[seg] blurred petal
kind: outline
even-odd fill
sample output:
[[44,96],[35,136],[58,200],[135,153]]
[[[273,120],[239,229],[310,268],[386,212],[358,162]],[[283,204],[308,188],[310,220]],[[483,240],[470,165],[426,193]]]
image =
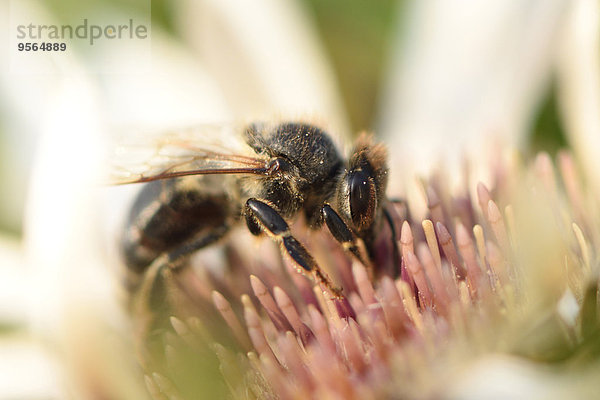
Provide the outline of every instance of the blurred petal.
[[[137,130],[146,128],[155,131],[162,129],[170,129],[197,124],[229,121],[234,117],[214,77],[210,76],[199,60],[180,44],[157,28],[153,28],[151,65],[145,70],[134,73],[111,75],[103,78],[103,103],[107,108],[107,120],[118,128],[129,127]],[[127,58],[128,54],[109,52],[104,57],[116,58],[120,57]]]
[[408,26],[398,39],[381,120],[381,130],[389,140],[391,146],[402,150],[392,155],[393,160],[401,163],[407,171],[427,172],[432,166],[432,162],[439,154],[456,172],[465,151],[478,160],[490,153],[482,150],[490,147],[490,138],[495,137],[512,146],[522,143],[540,92],[549,77],[557,35],[566,17],[565,10],[569,3],[564,0],[522,1],[430,1],[412,1],[407,12]]
[[347,122],[332,71],[308,17],[297,2],[289,0],[262,0],[249,2],[227,1],[181,1],[180,16],[184,37],[197,49],[199,57],[217,80],[236,116],[245,119],[269,119],[279,116],[315,118],[337,132],[347,132]]
[[572,9],[568,16],[568,22],[565,29],[558,57],[558,79],[562,109],[566,126],[566,130],[569,134],[571,143],[583,164],[585,172],[592,181],[596,193],[600,193],[600,6],[598,2],[593,0],[579,0],[574,2]]

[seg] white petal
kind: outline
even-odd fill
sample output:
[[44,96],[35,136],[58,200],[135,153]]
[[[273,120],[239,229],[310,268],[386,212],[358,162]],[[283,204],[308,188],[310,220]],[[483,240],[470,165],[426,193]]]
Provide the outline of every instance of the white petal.
[[593,0],[576,0],[572,9],[566,27],[558,56],[558,77],[559,91],[561,95],[560,100],[567,132],[572,145],[597,193],[600,193],[600,6],[598,2]]
[[246,119],[270,119],[274,117],[306,117],[324,121],[327,126],[338,132],[347,132],[347,121],[334,79],[334,75],[309,19],[297,3],[289,0],[259,0],[248,2],[211,0],[199,2],[193,1],[183,1],[180,18],[185,38],[193,45],[211,73],[215,76],[238,117]]
[[404,149],[391,156],[405,165],[408,171],[427,172],[432,166],[432,159],[446,161],[449,166],[458,169],[465,150],[478,159],[483,158],[490,146],[489,138],[498,137],[509,146],[522,143],[543,86],[547,82],[552,64],[556,38],[565,16],[564,11],[569,2],[562,0],[549,0],[524,2],[517,0],[467,1],[412,1],[407,13],[409,25],[398,43],[381,124],[383,133],[388,137],[394,148]]

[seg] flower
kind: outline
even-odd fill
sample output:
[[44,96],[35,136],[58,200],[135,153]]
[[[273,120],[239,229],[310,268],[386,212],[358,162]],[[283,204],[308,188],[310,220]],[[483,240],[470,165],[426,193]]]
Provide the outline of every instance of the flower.
[[[223,275],[203,250],[190,269],[179,271],[172,295],[175,304],[171,312],[161,316],[163,335],[157,335],[149,355],[139,348],[148,386],[156,397],[264,396],[322,389],[330,396],[345,390],[362,396],[478,398],[500,393],[505,397],[525,393],[532,397],[587,395],[586,389],[573,384],[594,378],[595,343],[594,290],[598,233],[593,190],[598,191],[597,145],[598,107],[598,4],[587,0],[520,3],[501,0],[478,7],[471,3],[413,2],[405,9],[409,27],[401,26],[389,79],[355,79],[363,75],[359,55],[384,53],[377,50],[363,54],[337,24],[321,23],[350,44],[346,59],[337,58],[338,76],[351,77],[353,97],[352,122],[362,128],[379,108],[378,133],[387,140],[393,158],[390,195],[406,194],[408,215],[400,204],[395,218],[404,260],[398,285],[389,232],[382,232],[381,260],[387,265],[374,272],[353,264],[325,232],[301,237],[333,279],[344,288],[345,301],[332,300],[303,278],[280,267],[280,255],[268,242],[258,244],[272,255],[266,260],[256,260],[255,245],[242,235],[234,235],[225,264],[233,272]],[[110,61],[111,66],[135,65],[140,59],[109,45],[86,55],[74,49],[41,65],[23,53],[26,69],[4,68],[1,73],[4,125],[10,136],[3,185],[9,195],[0,206],[0,218],[16,227],[22,205],[27,203],[23,241],[28,257],[10,257],[11,269],[28,271],[25,279],[3,279],[13,294],[0,307],[21,316],[27,344],[26,352],[13,352],[15,344],[8,340],[3,368],[5,379],[12,381],[8,396],[33,397],[31,386],[18,383],[34,378],[49,396],[144,398],[128,340],[128,322],[121,320],[115,294],[117,261],[106,255],[106,237],[114,241],[118,234],[98,235],[105,220],[117,220],[117,206],[91,185],[98,162],[98,141],[114,124],[159,129],[218,120],[270,118],[275,114],[320,116],[320,123],[341,134],[350,132],[335,78],[305,10],[294,1],[261,0],[245,6],[235,2],[152,2],[152,69],[121,74],[93,74],[95,60]],[[583,179],[572,177],[573,162],[561,157],[562,184],[554,188],[545,156],[534,168],[522,168],[513,162],[488,165],[491,155],[482,150],[492,130],[513,144],[523,141],[547,78],[556,72],[559,101]],[[95,0],[77,7],[71,2],[12,2],[4,23],[15,24],[20,16],[46,25],[85,16],[150,17],[148,1],[136,1],[124,8]],[[449,157],[446,169],[453,170],[469,159],[471,178],[456,187],[440,174],[415,189],[414,175]],[[541,168],[550,189],[530,195],[529,180],[516,178]],[[374,81],[389,90],[382,108],[373,104],[377,90],[369,83],[366,97],[361,83]],[[460,270],[445,267],[435,282],[426,269],[439,264],[434,240],[447,245],[438,247],[440,265],[464,264]],[[24,193],[30,154],[36,154],[27,202]],[[356,13],[360,22],[369,17],[348,6],[324,11]],[[332,353],[314,351],[330,336]],[[49,66],[48,75],[30,75],[28,69]],[[480,187],[481,206],[473,185],[480,180],[491,184]],[[28,358],[26,368],[15,368],[12,359]],[[214,353],[219,355],[228,387],[223,382]],[[424,197],[434,209],[443,222],[439,226]],[[300,236],[306,231],[300,222],[292,229]],[[286,295],[299,317],[295,318],[287,304]],[[489,209],[489,196],[499,208]],[[30,144],[39,137],[37,152]],[[463,158],[465,144],[472,153]],[[550,198],[551,210],[541,206]],[[381,35],[377,49],[388,39]],[[391,22],[389,7],[382,11]],[[367,110],[361,120],[357,108]],[[402,318],[388,318],[392,310]],[[450,181],[460,174],[448,173]]]
[[582,183],[571,155],[562,152],[558,157],[559,180],[548,154],[542,153],[529,166],[520,166],[516,158],[496,168],[493,188],[480,183],[473,197],[465,187],[451,195],[440,173],[422,183],[429,214],[423,219],[410,216],[412,203],[397,205],[394,222],[399,228],[400,274],[380,269],[386,262],[394,264],[394,253],[383,248],[392,238],[390,232],[381,233],[381,248],[388,256],[371,271],[345,253],[325,230],[309,235],[300,223],[293,227],[330,276],[343,287],[343,298],[336,298],[329,290],[300,275],[290,260],[282,259],[269,240],[258,245],[269,255],[259,259],[253,245],[233,240],[226,245],[227,261],[223,272],[207,268],[199,257],[192,268],[172,271],[165,280],[173,290],[166,291],[173,308],[161,316],[161,329],[151,331],[153,349],[148,348],[149,331],[140,336],[147,387],[154,398],[194,398],[205,389],[202,369],[189,368],[209,361],[213,350],[230,395],[234,398],[318,398],[347,399],[380,398],[470,398],[521,394],[524,387],[499,388],[471,378],[474,374],[497,369],[506,375],[515,367],[542,389],[532,392],[530,398],[545,398],[548,393],[543,387],[555,378],[578,374],[583,384],[558,387],[581,399],[592,393],[600,348],[600,316],[598,308],[598,228],[597,201]]

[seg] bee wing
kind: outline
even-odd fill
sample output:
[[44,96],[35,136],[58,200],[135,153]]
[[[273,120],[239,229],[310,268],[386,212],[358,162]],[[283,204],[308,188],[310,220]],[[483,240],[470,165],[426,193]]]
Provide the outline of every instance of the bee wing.
[[109,179],[110,184],[118,184],[139,183],[191,175],[214,174],[247,174],[264,175],[268,173],[268,160],[255,155],[241,139],[241,135],[232,133],[240,131],[229,128],[210,126],[203,127],[151,135],[130,135],[119,143],[115,148],[110,161],[111,169]]

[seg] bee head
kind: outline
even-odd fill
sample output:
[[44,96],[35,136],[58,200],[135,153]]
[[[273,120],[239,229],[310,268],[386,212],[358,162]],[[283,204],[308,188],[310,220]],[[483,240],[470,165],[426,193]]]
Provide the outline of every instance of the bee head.
[[358,236],[363,237],[371,231],[381,214],[381,207],[384,200],[387,183],[387,174],[388,170],[386,165],[387,153],[385,147],[381,144],[374,144],[369,136],[363,134],[358,140],[349,160],[347,168],[339,181],[337,193],[338,208],[343,217],[349,222]]
[[263,177],[260,186],[262,190],[256,194],[259,198],[269,201],[284,217],[293,216],[301,207],[307,206],[310,223],[321,215],[318,211],[325,200],[335,191],[336,179],[342,167],[343,162],[333,142],[327,133],[318,127],[308,124],[299,122],[286,122],[272,126],[265,124],[253,124],[246,128],[246,142],[256,153],[268,159],[267,176]]

